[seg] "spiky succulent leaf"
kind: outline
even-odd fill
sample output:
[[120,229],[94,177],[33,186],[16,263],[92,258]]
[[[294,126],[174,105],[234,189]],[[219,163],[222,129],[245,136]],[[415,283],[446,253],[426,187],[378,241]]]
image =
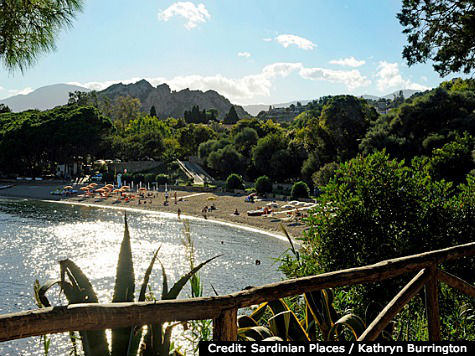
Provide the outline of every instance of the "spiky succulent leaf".
[[[133,264],[129,229],[128,228],[127,217],[125,214],[125,225],[124,236],[121,245],[117,267],[114,291],[112,302],[131,302],[134,300],[135,280]],[[128,327],[126,328],[118,328],[112,330],[112,343],[111,356],[123,356],[129,348],[129,342],[131,333],[133,328]]]
[[279,300],[268,302],[268,305],[272,312],[274,316],[268,320],[271,321],[271,329],[274,333],[274,334],[286,340],[291,341],[309,341],[310,339],[298,319],[294,312],[288,307],[284,300],[280,299]]
[[[129,337],[129,343],[128,347],[127,356],[133,356],[137,355],[137,352],[142,338],[143,330],[142,326],[132,328]],[[145,301],[146,297],[146,292],[147,288],[153,268],[154,264],[156,260],[161,247],[159,247],[154,254],[148,267],[145,273],[139,296],[138,301],[141,302]]]
[[[61,279],[59,284],[70,304],[85,303],[98,303],[98,298],[88,278],[76,264],[68,259],[60,261],[60,271]],[[86,356],[109,356],[109,347],[105,332],[104,330],[98,330],[96,331],[81,331],[80,334],[85,355]],[[44,294],[49,288],[45,287],[44,290]],[[69,280],[70,281],[66,281],[66,275]],[[51,288],[54,284],[50,284],[50,288]]]
[[267,338],[274,336],[271,330],[266,327],[262,326],[254,326],[250,327],[238,328],[238,337],[243,340],[246,341],[261,341]]
[[246,315],[242,315],[237,318],[238,328],[244,328],[258,326],[260,325],[251,317]]
[[250,317],[255,320],[258,321],[263,317],[266,311],[268,303],[266,302],[261,304],[260,304],[258,308],[251,313]]
[[[363,334],[366,329],[366,325],[362,319],[356,315],[351,313],[344,316],[337,320],[330,330],[329,335],[329,339],[335,340],[338,336],[342,335],[342,332],[345,328],[350,330],[355,340],[357,340],[359,336]],[[344,341],[340,337],[340,341]]]
[[215,259],[221,256],[222,255],[218,255],[211,258],[195,267],[189,272],[180,278],[173,286],[164,297],[162,294],[162,299],[166,300],[175,299],[176,299],[183,288],[191,277],[196,273],[203,267]]

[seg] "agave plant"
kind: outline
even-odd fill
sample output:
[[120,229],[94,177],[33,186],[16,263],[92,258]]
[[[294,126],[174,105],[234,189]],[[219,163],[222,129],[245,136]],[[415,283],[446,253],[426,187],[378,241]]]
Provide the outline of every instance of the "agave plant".
[[[255,341],[262,340],[307,341],[315,341],[319,337],[326,341],[331,340],[345,340],[348,333],[355,339],[365,331],[366,327],[365,322],[355,314],[349,313],[342,316],[338,315],[333,305],[334,298],[333,291],[328,288],[314,292],[308,292],[304,294],[304,317],[301,321],[285,301],[281,299],[261,304],[250,316],[239,316],[238,321],[238,335],[241,340]],[[285,228],[281,225],[282,230],[290,243],[290,250],[296,258],[297,263],[301,263],[299,254]],[[266,319],[267,311],[272,315]]]
[[[347,314],[340,317],[333,307],[333,294],[331,290],[324,290],[310,293],[305,293],[304,297],[305,303],[305,313],[304,317],[301,321],[282,298],[275,301],[263,303],[249,316],[243,315],[238,318],[238,338],[245,341],[262,341],[271,340],[294,341],[316,341],[319,335],[324,341],[336,340],[345,341],[348,330],[355,340],[363,333],[366,328],[364,321],[355,314]],[[271,316],[266,318],[269,311]]]
[[[147,333],[143,336],[143,326],[113,329],[111,333],[111,344],[109,348],[105,330],[89,331],[80,331],[79,334],[85,356],[134,356],[138,355],[149,356],[169,356],[170,350],[172,329],[176,324],[164,326],[163,324],[147,325]],[[46,294],[54,285],[59,285],[61,289],[70,304],[87,303],[98,303],[98,298],[88,278],[74,262],[68,259],[59,262],[60,266],[60,279],[47,281],[44,285],[40,286],[39,281],[35,282],[35,295],[39,306],[51,306]],[[126,215],[124,235],[121,245],[117,267],[114,291],[112,302],[134,302],[135,279],[129,230]],[[162,300],[176,299],[187,282],[204,266],[219,256],[215,256],[191,269],[192,270],[183,276],[169,289],[165,270],[162,263],[163,288],[161,296]],[[145,273],[138,300],[140,302],[146,301],[147,288],[154,265],[157,259],[159,247],[153,257]],[[76,337],[72,332],[71,337],[73,344],[73,353],[78,354],[75,343]]]

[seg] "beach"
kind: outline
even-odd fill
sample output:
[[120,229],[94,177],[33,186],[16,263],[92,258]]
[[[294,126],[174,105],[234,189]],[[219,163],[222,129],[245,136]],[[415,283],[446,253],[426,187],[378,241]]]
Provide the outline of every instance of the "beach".
[[[280,214],[278,209],[275,214],[266,216],[248,216],[247,211],[265,207],[271,200],[256,201],[252,203],[245,201],[246,195],[234,195],[226,193],[176,191],[177,201],[175,205],[174,191],[168,192],[168,205],[164,205],[165,197],[165,192],[150,192],[154,196],[141,199],[136,198],[126,203],[123,199],[118,204],[116,194],[102,201],[98,201],[93,197],[84,199],[77,196],[67,197],[50,194],[54,190],[68,184],[63,182],[52,183],[48,182],[24,182],[0,190],[0,197],[46,200],[63,201],[79,204],[92,204],[96,206],[113,206],[117,208],[131,208],[156,211],[177,214],[179,209],[182,216],[193,216],[210,220],[215,220],[253,228],[283,235],[280,225],[282,224],[293,239],[300,237],[306,227],[304,223],[287,218],[287,213]],[[214,204],[215,209],[203,213],[203,207],[211,208]],[[274,202],[281,206],[289,203],[278,200]],[[7,186],[9,183],[1,183],[0,186]],[[234,214],[237,208],[239,215]]]

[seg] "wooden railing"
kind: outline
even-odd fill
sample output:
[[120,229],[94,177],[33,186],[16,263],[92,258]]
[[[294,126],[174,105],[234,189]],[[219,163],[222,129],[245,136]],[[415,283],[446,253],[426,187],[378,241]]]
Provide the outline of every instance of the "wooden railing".
[[358,340],[375,340],[396,314],[425,286],[426,306],[430,341],[440,341],[440,323],[438,303],[438,283],[442,282],[475,298],[475,287],[459,278],[438,269],[439,265],[445,262],[457,260],[463,257],[475,255],[475,242],[445,249],[383,261],[375,264],[279,282],[249,289],[223,296],[191,299],[148,302],[101,304],[76,304],[67,306],[51,307],[36,310],[0,315],[0,342],[10,340],[34,336],[78,330],[90,330],[107,329],[164,322],[213,319],[214,340],[232,341],[237,339],[237,313],[239,308],[244,308],[264,302],[324,289],[376,282],[396,277],[408,273],[416,273],[415,277],[402,289],[367,328]]

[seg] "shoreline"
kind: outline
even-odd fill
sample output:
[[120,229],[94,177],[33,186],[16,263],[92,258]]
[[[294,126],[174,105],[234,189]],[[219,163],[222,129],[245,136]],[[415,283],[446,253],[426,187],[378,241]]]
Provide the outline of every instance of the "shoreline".
[[[165,198],[165,192],[153,192],[154,198],[140,199],[147,202],[139,204],[137,200],[125,203],[114,204],[115,198],[110,198],[97,203],[94,198],[88,198],[80,201],[76,195],[68,198],[49,194],[57,188],[60,184],[52,185],[43,183],[39,184],[18,184],[0,191],[0,198],[31,199],[53,203],[70,204],[100,208],[108,208],[122,210],[133,210],[167,216],[177,216],[177,210],[180,209],[182,218],[205,220],[202,213],[202,208],[213,204],[218,208],[207,213],[207,220],[222,225],[240,228],[265,234],[287,241],[286,237],[280,228],[281,222],[294,243],[299,243],[297,238],[301,236],[307,225],[300,223],[287,224],[280,219],[286,215],[278,214],[271,216],[247,216],[247,210],[254,210],[265,205],[270,201],[258,201],[254,203],[245,202],[245,196],[239,196],[212,192],[194,193],[183,191],[177,191],[177,204],[174,203],[174,192],[169,192],[169,205],[162,205]],[[275,202],[281,206],[287,203],[282,201]],[[235,208],[239,211],[240,215],[234,215]]]

